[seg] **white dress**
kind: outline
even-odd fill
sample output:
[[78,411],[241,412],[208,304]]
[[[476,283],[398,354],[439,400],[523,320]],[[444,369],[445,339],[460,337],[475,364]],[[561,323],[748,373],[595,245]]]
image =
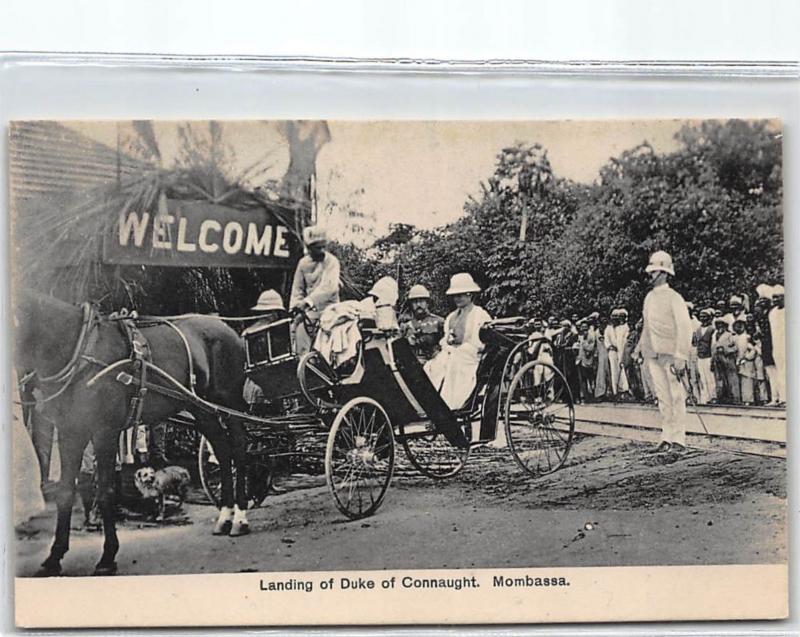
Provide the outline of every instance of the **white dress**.
[[451,322],[457,314],[457,310],[450,313],[444,323],[445,336],[441,342],[442,350],[425,365],[426,372],[448,406],[452,409],[461,408],[474,388],[476,381],[476,373],[484,346],[479,337],[480,327],[491,320],[490,315],[481,307],[473,306],[466,318],[463,342],[458,345],[452,345],[447,342]]

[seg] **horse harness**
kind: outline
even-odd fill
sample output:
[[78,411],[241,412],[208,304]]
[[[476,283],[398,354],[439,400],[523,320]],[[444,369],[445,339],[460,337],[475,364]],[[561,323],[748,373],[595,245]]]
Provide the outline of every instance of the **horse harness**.
[[[198,397],[195,390],[196,382],[190,345],[183,331],[170,320],[150,318],[142,321],[135,312],[130,313],[124,310],[103,317],[92,303],[83,303],[83,321],[76,345],[68,362],[57,372],[48,376],[39,376],[37,369],[27,373],[19,382],[20,389],[23,394],[27,385],[34,381],[35,385],[33,390],[35,401],[19,401],[21,405],[34,406],[40,411],[45,404],[62,395],[89,364],[102,368],[85,382],[89,388],[112,371],[119,370],[113,379],[125,386],[135,385],[135,391],[129,403],[125,429],[139,426],[146,396],[150,390],[178,400],[188,400],[207,408],[211,405]],[[165,324],[177,332],[186,350],[189,373],[189,388],[185,387],[165,371],[153,363],[150,344],[140,328]],[[110,363],[98,359],[89,353],[98,339],[96,327],[103,320],[116,324],[127,344],[130,357]],[[168,381],[175,389],[150,381],[148,377],[152,372]],[[48,385],[60,385],[53,393],[45,397],[41,395],[41,388]]]
[[148,363],[152,361],[152,354],[150,346],[146,338],[139,328],[134,317],[123,315],[117,317],[112,314],[108,319],[116,320],[119,328],[130,348],[130,357],[132,368],[130,374],[123,371],[116,375],[116,380],[124,385],[130,385],[135,382],[137,387],[129,405],[125,428],[137,427],[141,422],[141,416],[148,389],[147,377]]

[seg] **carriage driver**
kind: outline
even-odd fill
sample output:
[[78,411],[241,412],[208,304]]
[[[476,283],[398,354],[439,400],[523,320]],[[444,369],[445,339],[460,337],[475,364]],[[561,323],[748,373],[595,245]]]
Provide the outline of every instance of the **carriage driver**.
[[[279,293],[271,288],[261,293],[256,303],[251,309],[261,317],[258,320],[243,331],[242,336],[245,337],[250,331],[255,331],[268,325],[281,318],[285,318],[286,312],[282,299]],[[248,405],[252,407],[254,404],[262,402],[263,393],[261,389],[258,385],[247,378],[244,385],[243,396]]]
[[439,344],[444,335],[444,318],[430,312],[429,307],[431,296],[428,290],[422,284],[415,284],[409,291],[407,298],[412,316],[401,325],[401,331],[411,346],[418,360],[423,364],[434,357],[439,349]]
[[[325,230],[318,226],[309,226],[303,230],[303,238],[308,252],[299,261],[295,270],[290,299],[290,310],[304,312],[310,320],[317,321],[322,311],[329,306],[339,302],[340,278],[340,264],[338,259],[326,250],[327,240]],[[313,336],[308,333],[302,315],[298,314],[295,318],[294,326],[295,332],[295,346],[298,356],[310,351]]]

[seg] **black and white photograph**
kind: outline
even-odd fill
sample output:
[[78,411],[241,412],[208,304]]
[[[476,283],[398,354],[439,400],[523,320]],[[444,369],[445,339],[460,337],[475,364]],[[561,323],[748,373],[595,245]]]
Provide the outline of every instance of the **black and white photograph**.
[[397,586],[431,594],[473,585],[480,569],[534,569],[543,576],[490,579],[486,587],[570,586],[558,568],[788,565],[782,124],[778,119],[652,120],[454,121],[236,120],[12,121],[8,143],[12,226],[11,237],[15,574],[19,579],[174,575],[259,574],[261,591],[302,590],[310,573],[342,573],[340,586],[359,588],[358,571],[399,571]]

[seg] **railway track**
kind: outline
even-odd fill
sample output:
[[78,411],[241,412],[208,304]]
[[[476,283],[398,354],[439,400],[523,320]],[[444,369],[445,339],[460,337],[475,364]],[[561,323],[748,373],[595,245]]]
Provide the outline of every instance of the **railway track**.
[[[686,417],[687,444],[691,447],[706,450],[748,454],[781,458],[786,458],[786,410],[766,407],[706,406],[697,407],[700,419],[692,406],[688,407]],[[648,442],[657,442],[660,434],[660,417],[656,406],[625,403],[594,403],[575,406],[576,432],[584,434],[608,436]]]

